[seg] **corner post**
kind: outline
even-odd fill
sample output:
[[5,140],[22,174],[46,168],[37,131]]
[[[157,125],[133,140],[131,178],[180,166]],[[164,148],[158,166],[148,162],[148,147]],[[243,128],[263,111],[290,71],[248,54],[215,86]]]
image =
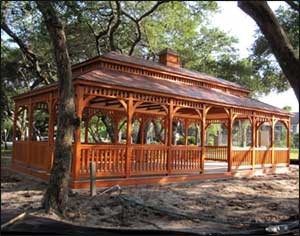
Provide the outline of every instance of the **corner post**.
[[89,122],[89,118],[86,118],[85,123],[85,133],[84,142],[87,143],[88,143],[88,132]]
[[53,109],[54,111],[54,107],[52,93],[49,95],[48,106],[49,119],[48,122],[48,138],[49,156],[49,164],[47,169],[48,173],[50,173],[53,165],[54,155],[54,118],[55,111],[54,113]]
[[290,165],[290,137],[291,139],[290,134],[291,136],[290,129],[290,124],[291,126],[290,120],[290,116],[287,123],[287,167],[291,166]]
[[[75,130],[74,145],[74,147],[72,155],[72,175],[73,181],[75,181],[79,179],[80,175],[80,166],[81,146],[81,142],[80,138],[81,130],[80,124]],[[76,87],[75,90],[75,94],[76,94],[75,98],[75,102],[76,114],[80,121],[81,124],[83,105],[82,107],[83,95],[83,91],[80,87]]]
[[145,131],[145,117],[143,116],[141,116],[141,122],[140,126],[141,132],[141,136],[140,139],[141,137],[140,143],[141,141],[141,145],[144,145],[144,141]]
[[26,165],[29,166],[31,165],[31,150],[32,144],[31,146],[32,138],[32,131],[33,115],[33,107],[31,97],[29,101],[28,112],[29,119],[28,126],[28,133],[27,148],[28,146],[27,152],[27,156]]
[[173,99],[170,99],[170,101],[168,113],[168,149],[167,166],[167,174],[170,175],[171,173],[172,154],[171,146],[172,146],[173,127],[173,123],[174,107]]
[[275,122],[276,124],[275,118],[276,117],[272,116],[271,129],[271,160],[272,168],[276,167],[275,166],[275,154],[274,150],[275,136]]
[[15,151],[16,135],[17,127],[18,111],[19,107],[17,103],[15,103],[14,115],[13,126],[13,142],[12,157],[12,163],[13,165],[16,157],[15,155]]
[[206,142],[206,120],[207,110],[206,105],[203,105],[202,115],[201,124],[201,159],[200,163],[201,173],[204,174],[204,166],[206,154],[206,150],[205,146]]
[[228,172],[231,172],[232,168],[232,128],[234,119],[233,114],[232,108],[230,108],[228,116],[229,116],[228,123],[228,139],[227,143],[228,147]]
[[185,145],[187,148],[188,142],[188,129],[189,123],[188,119],[184,119],[184,123],[185,133]]
[[256,158],[256,149],[255,151],[256,143],[256,136],[257,138],[256,133],[257,135],[256,128],[256,118],[254,113],[252,120],[252,126],[251,137],[252,153],[252,168],[253,172],[255,170]]
[[125,172],[125,176],[127,179],[130,175],[130,171],[132,154],[132,136],[131,138],[132,130],[132,120],[134,111],[133,102],[133,98],[132,94],[129,95],[129,99],[127,102],[127,127],[126,146],[126,159]]

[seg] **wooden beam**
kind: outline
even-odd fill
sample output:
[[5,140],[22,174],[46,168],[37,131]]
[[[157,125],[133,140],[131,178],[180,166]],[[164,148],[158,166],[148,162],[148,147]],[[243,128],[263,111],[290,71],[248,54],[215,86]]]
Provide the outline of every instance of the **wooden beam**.
[[49,154],[49,162],[48,173],[50,173],[52,168],[54,157],[54,133],[55,115],[56,115],[55,113],[54,101],[51,93],[49,96],[48,107],[49,118],[48,119],[48,136]]
[[231,107],[228,111],[228,172],[231,172],[232,168],[232,131],[234,119],[235,116]]
[[14,112],[13,129],[13,140],[12,157],[12,164],[14,164],[16,157],[16,150],[15,146],[16,140],[17,124],[18,115],[19,115],[18,111],[19,107],[17,103],[15,103]]
[[189,126],[188,121],[186,118],[184,121],[185,135],[185,146],[189,145],[188,144],[188,124]]
[[33,112],[33,107],[32,100],[31,98],[29,99],[28,112],[29,119],[28,126],[28,130],[27,149],[28,147],[27,156],[27,161],[26,159],[27,166],[31,166],[32,160],[30,153],[31,151],[31,146],[32,134]]
[[256,122],[256,120],[255,113],[252,118],[252,124],[251,128],[252,127],[251,137],[252,153],[252,168],[253,172],[255,170],[256,160],[256,149],[255,151],[256,143],[257,136],[256,127],[257,127]]
[[172,153],[171,147],[172,145],[173,127],[173,119],[174,113],[177,111],[174,111],[173,99],[171,99],[170,102],[168,114],[168,148],[167,165],[167,174],[170,175],[171,173]]
[[207,113],[209,109],[208,110],[205,104],[203,107],[202,113],[201,128],[201,159],[200,166],[202,175],[203,174],[205,173],[204,164],[205,164],[206,152],[206,147],[205,149],[206,143],[206,121]]
[[85,138],[84,136],[85,143],[88,143],[88,134],[89,122],[89,118],[88,118],[84,121],[85,123]]
[[130,175],[131,162],[132,152],[132,136],[131,138],[132,132],[132,120],[134,111],[134,107],[132,94],[131,93],[127,102],[127,128],[126,147],[126,156],[125,175],[127,179]]
[[[72,163],[73,171],[72,176],[73,180],[78,180],[80,176],[80,167],[81,151],[80,153],[81,145],[80,139],[81,133],[81,126],[79,125],[75,130],[74,146],[74,150],[72,158]],[[80,87],[76,87],[75,89],[76,97],[75,104],[76,114],[80,121],[81,123],[82,117],[82,112],[84,108],[83,105],[83,89]]]
[[272,168],[275,168],[275,158],[274,160],[275,156],[273,155],[275,155],[274,151],[275,143],[275,125],[276,121],[274,116],[272,117],[271,128],[271,160]]
[[290,118],[287,123],[288,124],[287,133],[287,148],[288,146],[287,151],[288,162],[287,166],[289,167],[290,163],[290,138],[291,132],[290,134],[291,130],[290,132],[290,124],[291,126]]

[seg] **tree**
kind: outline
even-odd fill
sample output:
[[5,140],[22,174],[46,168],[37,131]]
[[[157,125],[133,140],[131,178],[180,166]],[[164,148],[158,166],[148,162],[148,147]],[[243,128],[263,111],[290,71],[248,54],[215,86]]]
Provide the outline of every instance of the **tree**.
[[[300,76],[299,59],[299,55],[293,47],[288,38],[286,33],[282,27],[279,23],[276,17],[268,5],[266,1],[238,1],[238,7],[240,8],[247,14],[254,19],[257,24],[264,35],[282,70],[289,82],[295,93],[299,102],[299,80]],[[299,11],[299,3],[292,1],[286,1],[288,2],[292,2],[295,7],[296,11]]]
[[292,111],[292,107],[287,105],[288,106],[284,106],[282,109],[286,111],[291,112]]
[[53,49],[57,66],[57,70],[59,86],[58,118],[58,126],[55,147],[54,162],[48,186],[43,199],[43,207],[48,211],[53,210],[63,214],[64,213],[68,198],[68,189],[69,175],[71,163],[72,151],[72,140],[74,127],[79,125],[80,123],[75,114],[75,108],[72,78],[71,66],[66,42],[66,38],[63,25],[54,8],[52,3],[48,1],[36,1],[37,5],[42,14],[49,33],[49,35],[53,45]]

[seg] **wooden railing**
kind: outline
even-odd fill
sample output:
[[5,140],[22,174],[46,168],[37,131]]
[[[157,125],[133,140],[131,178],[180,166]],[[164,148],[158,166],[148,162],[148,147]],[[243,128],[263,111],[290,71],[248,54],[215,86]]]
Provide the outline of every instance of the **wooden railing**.
[[232,160],[233,166],[250,165],[252,165],[252,152],[251,148],[240,148],[234,147],[232,150]]
[[166,174],[167,172],[167,147],[164,145],[133,145],[132,148],[132,152],[131,165],[130,174],[132,175],[155,174]]
[[51,156],[53,155],[53,151],[50,147],[48,142],[40,141],[14,141],[13,146],[13,161],[16,163],[21,164],[28,167],[37,169],[51,173],[50,172],[52,164],[52,160]]
[[85,144],[80,146],[81,150],[80,151],[80,177],[88,177],[90,174],[90,162],[96,162],[96,177],[113,176],[125,176],[126,150],[126,145],[107,145],[91,144],[89,145]]
[[50,148],[48,142],[38,141],[31,141],[30,143],[30,147],[29,158],[30,156],[29,162],[29,166],[35,168],[46,171],[50,170],[51,163],[50,152]]
[[195,172],[200,172],[201,170],[201,147],[195,146],[172,146],[173,147],[170,147],[171,156],[170,154],[171,160],[171,172],[174,173]]
[[284,163],[289,163],[289,148],[274,148],[274,160],[275,164]]
[[28,142],[26,141],[14,141],[13,144],[13,161],[17,162],[15,163],[20,163],[26,166],[26,165],[30,163],[28,163],[29,159],[28,157],[29,153],[29,149]]
[[272,164],[272,148],[265,148],[259,147],[261,148],[256,147],[255,149],[256,153],[256,159],[255,157],[256,163],[255,161],[256,165],[258,165]]
[[227,146],[206,146],[206,160],[223,161],[227,161],[228,159]]
[[[133,145],[129,146],[131,155],[127,162],[127,146],[119,144],[118,145],[94,144],[80,144],[79,167],[79,173],[80,177],[89,177],[90,173],[90,162],[96,162],[96,177],[114,177],[137,176],[159,174],[161,175],[170,174],[195,172],[199,173],[201,170],[201,165],[202,151],[200,146],[185,146],[181,145],[169,147],[165,145]],[[13,152],[14,162],[25,166],[45,171],[49,174],[52,166],[54,148],[49,146],[49,142],[25,141],[15,141],[13,144]],[[252,148],[232,148],[232,162],[233,166],[252,165]],[[226,146],[206,146],[206,160],[222,161],[226,162],[228,155]],[[258,165],[272,164],[272,148],[261,148],[255,147],[255,164]],[[274,148],[274,153],[273,164],[289,163],[289,148]]]

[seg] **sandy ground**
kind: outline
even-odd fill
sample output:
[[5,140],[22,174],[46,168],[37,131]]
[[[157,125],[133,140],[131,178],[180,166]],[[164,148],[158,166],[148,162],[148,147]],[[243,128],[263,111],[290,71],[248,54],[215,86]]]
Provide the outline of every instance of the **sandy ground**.
[[[60,220],[78,225],[100,227],[155,229],[165,229],[184,230],[196,232],[229,232],[255,228],[257,223],[268,224],[281,221],[299,219],[299,171],[298,166],[292,166],[289,174],[258,176],[247,178],[238,178],[222,180],[207,180],[185,183],[158,185],[150,185],[124,186],[118,191],[113,191],[101,194],[105,189],[98,189],[96,196],[90,198],[88,190],[69,191],[69,204],[65,218]],[[27,209],[39,207],[42,195],[47,185],[35,179],[12,171],[2,165],[1,176],[1,209]],[[60,217],[53,215],[47,215],[41,211],[37,211],[34,215],[57,219]]]

